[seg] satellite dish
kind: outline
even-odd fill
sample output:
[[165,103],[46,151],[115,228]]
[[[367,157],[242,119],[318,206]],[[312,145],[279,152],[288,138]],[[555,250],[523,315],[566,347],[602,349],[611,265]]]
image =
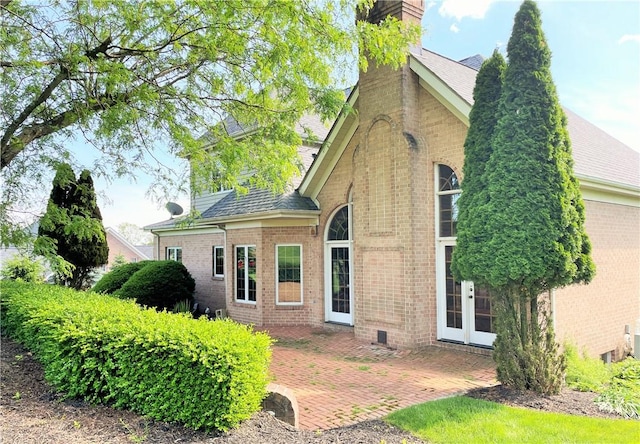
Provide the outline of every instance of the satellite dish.
[[180,216],[183,212],[183,208],[178,204],[173,202],[169,202],[166,204],[166,208],[169,212],[172,218],[175,216]]

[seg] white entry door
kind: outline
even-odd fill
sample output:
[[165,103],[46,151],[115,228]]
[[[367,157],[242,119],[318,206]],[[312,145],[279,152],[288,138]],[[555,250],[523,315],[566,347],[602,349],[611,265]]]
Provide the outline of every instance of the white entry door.
[[475,287],[473,282],[469,281],[457,282],[452,275],[450,267],[452,254],[455,247],[455,241],[441,241],[439,245],[437,275],[438,339],[447,340],[469,344],[485,346],[491,346],[495,338],[495,325],[488,292],[484,289]]
[[353,325],[353,304],[351,278],[350,247],[348,243],[336,243],[327,245],[326,258],[326,293],[325,298],[326,308],[325,312],[327,313],[326,320],[332,322]]
[[350,219],[350,205],[344,205],[335,212],[326,229],[325,238],[325,321],[353,325],[354,317],[352,258]]

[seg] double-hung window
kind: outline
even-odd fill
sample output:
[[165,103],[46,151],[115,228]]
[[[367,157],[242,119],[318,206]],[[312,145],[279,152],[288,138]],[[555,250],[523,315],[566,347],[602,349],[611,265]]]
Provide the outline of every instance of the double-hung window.
[[236,268],[236,277],[235,281],[236,301],[252,303],[256,302],[256,246],[236,246],[235,250]]
[[214,246],[212,250],[213,270],[213,277],[224,277],[224,246]]
[[276,262],[277,266],[276,275],[276,298],[278,304],[287,305],[295,305],[302,304],[303,291],[302,286],[302,245],[276,245]]
[[180,247],[166,247],[165,254],[165,259],[168,260],[174,260],[178,262],[182,262],[182,248]]

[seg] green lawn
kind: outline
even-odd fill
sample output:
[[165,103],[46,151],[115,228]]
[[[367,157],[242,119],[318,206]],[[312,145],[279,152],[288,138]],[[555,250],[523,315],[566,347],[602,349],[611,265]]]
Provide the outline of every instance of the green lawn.
[[496,403],[459,396],[413,406],[393,413],[387,417],[387,422],[410,432],[427,441],[435,443],[612,443],[618,444],[631,443],[640,443],[640,421],[619,419],[613,420],[543,412],[521,408],[515,408]]

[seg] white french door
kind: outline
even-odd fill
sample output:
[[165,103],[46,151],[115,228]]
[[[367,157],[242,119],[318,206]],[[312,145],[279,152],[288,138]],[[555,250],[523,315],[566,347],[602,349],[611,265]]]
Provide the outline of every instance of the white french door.
[[326,230],[325,241],[325,321],[353,325],[354,321],[353,280],[353,274],[350,220],[351,212],[350,205],[344,205],[334,213]]
[[491,346],[495,340],[494,319],[491,309],[489,296],[487,291],[481,288],[476,288],[473,282],[469,281],[457,282],[452,275],[450,267],[452,254],[455,247],[455,240],[447,240],[438,242],[437,280],[438,339],[447,340],[476,345]]
[[353,325],[353,309],[352,286],[350,246],[348,243],[328,243],[326,251],[326,262],[325,266],[326,274],[326,294],[325,298],[326,304],[326,321]]

